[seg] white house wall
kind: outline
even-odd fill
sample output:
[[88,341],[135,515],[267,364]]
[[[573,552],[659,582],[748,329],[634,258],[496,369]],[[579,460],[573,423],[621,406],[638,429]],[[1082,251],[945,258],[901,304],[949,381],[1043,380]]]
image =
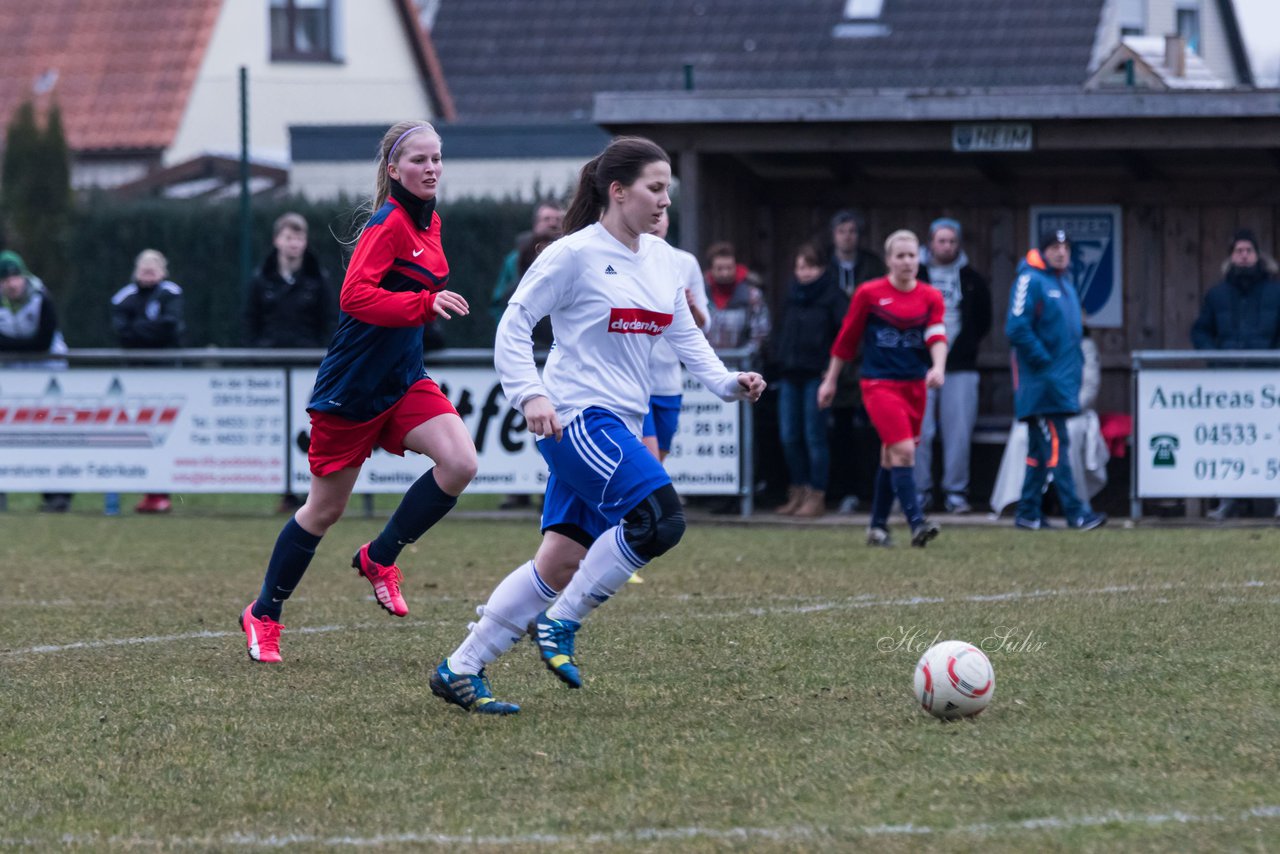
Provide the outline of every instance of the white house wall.
[[1200,22],[1200,56],[1218,78],[1232,85],[1240,83],[1237,78],[1229,44],[1215,0],[1149,0],[1147,8],[1147,35],[1163,36],[1176,33],[1176,11],[1181,8],[1195,8],[1199,10]]
[[240,143],[239,67],[247,66],[249,82],[250,150],[255,160],[286,164],[289,160],[288,126],[305,124],[392,124],[403,119],[432,119],[431,105],[407,34],[393,0],[339,0],[335,24],[336,39],[344,59],[338,63],[270,61],[268,6],[261,0],[225,0],[174,142],[163,158],[166,166],[206,153],[239,156]]
[[[1228,40],[1215,0],[1141,0],[1144,36],[1164,36],[1176,33],[1176,11],[1181,8],[1197,8],[1200,13],[1200,57],[1215,75],[1229,85],[1239,85]],[[1119,5],[1126,0],[1112,0],[1104,6],[1090,66],[1091,71],[1116,48],[1120,39],[1120,29],[1125,16]]]

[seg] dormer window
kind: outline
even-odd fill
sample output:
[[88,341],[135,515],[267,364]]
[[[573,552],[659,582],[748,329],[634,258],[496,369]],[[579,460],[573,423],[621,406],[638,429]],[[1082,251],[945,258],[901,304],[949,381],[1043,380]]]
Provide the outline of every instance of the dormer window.
[[276,61],[328,62],[338,60],[334,37],[334,6],[337,0],[270,0],[271,60]]
[[880,16],[884,0],[846,0],[845,4],[844,19],[858,21],[877,20]]
[[836,38],[867,38],[889,35],[890,29],[879,20],[885,0],[845,0],[843,21],[835,26],[833,34]]

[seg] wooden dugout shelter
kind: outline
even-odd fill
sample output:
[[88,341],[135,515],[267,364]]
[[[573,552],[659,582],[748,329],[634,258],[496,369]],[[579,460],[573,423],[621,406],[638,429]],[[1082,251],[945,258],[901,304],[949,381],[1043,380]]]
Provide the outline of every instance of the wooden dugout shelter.
[[[679,181],[680,241],[696,254],[712,240],[730,239],[747,262],[761,272],[774,305],[779,306],[796,244],[826,232],[828,218],[838,208],[857,207],[867,219],[862,245],[880,252],[885,235],[900,227],[924,234],[931,220],[943,214],[961,221],[970,262],[991,281],[995,318],[982,352],[982,415],[1012,413],[1008,347],[1002,327],[1015,267],[1037,238],[1029,233],[1031,207],[1045,205],[1120,206],[1123,317],[1119,328],[1095,329],[1104,369],[1099,411],[1129,410],[1129,352],[1146,349],[1185,349],[1204,292],[1217,281],[1235,229],[1254,229],[1265,253],[1280,253],[1280,90],[1141,91],[1083,91],[1078,87],[951,91],[643,92],[596,94],[593,120],[615,134],[647,135],[670,151]],[[974,128],[991,130],[984,143],[972,145]]]

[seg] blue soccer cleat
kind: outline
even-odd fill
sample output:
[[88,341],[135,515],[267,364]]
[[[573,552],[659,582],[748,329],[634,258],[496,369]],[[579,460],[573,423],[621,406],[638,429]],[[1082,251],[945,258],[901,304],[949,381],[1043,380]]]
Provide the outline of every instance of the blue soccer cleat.
[[581,674],[573,656],[576,631],[580,629],[581,624],[575,621],[550,619],[544,610],[536,617],[534,639],[546,667],[571,688],[580,688],[582,684]]
[[519,713],[519,705],[495,700],[483,671],[476,675],[455,673],[448,667],[448,659],[444,659],[429,677],[429,686],[435,695],[470,712],[479,714],[506,715]]

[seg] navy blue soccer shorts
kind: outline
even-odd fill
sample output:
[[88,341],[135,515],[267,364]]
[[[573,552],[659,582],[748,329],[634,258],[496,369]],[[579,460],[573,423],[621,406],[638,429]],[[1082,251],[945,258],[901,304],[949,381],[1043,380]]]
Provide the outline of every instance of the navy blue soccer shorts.
[[683,395],[655,395],[650,397],[650,408],[644,419],[642,435],[646,437],[656,437],[659,450],[670,451],[672,440],[677,430]]

